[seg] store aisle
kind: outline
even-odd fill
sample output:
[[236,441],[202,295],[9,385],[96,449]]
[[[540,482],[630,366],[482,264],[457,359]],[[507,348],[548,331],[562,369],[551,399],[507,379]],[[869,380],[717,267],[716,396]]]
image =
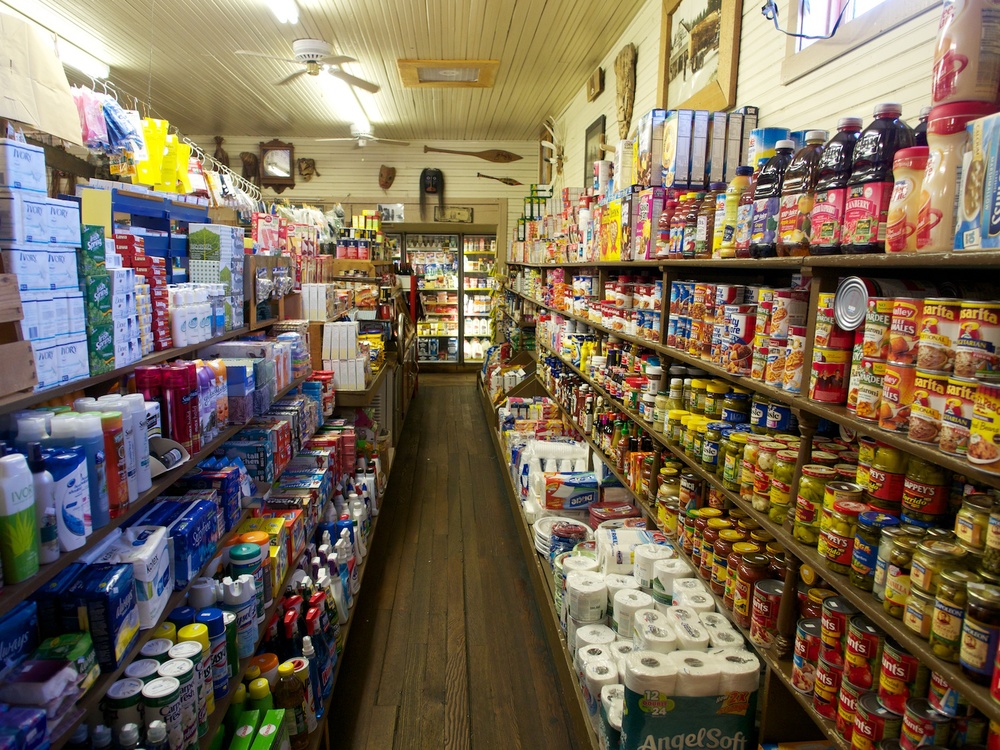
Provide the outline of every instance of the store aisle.
[[423,378],[411,409],[385,501],[331,709],[331,745],[334,749],[489,748],[559,749],[583,746],[571,737],[571,723],[560,696],[553,657],[547,646],[539,612],[503,483],[474,380],[464,376]]

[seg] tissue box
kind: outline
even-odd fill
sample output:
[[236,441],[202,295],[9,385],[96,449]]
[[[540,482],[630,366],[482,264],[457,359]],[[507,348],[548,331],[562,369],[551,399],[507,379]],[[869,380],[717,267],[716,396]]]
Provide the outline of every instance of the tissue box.
[[102,670],[115,671],[129,654],[138,638],[139,628],[139,617],[132,564],[92,565],[86,573],[73,584],[68,593],[77,608],[80,628],[90,632]]
[[167,526],[169,556],[174,578],[174,589],[181,590],[192,580],[199,575],[201,570],[214,555],[219,537],[216,505],[208,501],[189,502],[162,499],[135,521],[138,525]]
[[166,528],[159,526],[145,526],[135,525],[127,528],[121,537],[102,558],[101,562],[130,564],[133,568],[137,597],[137,604],[141,629],[148,629],[155,626],[166,606],[174,586],[171,570]]
[[44,154],[44,150],[40,147],[19,142],[12,139],[0,139],[0,188],[17,188],[44,194],[47,192],[47,178]]
[[25,658],[34,651],[38,643],[38,608],[34,601],[27,601],[17,605],[6,615],[0,618],[0,673]]
[[0,242],[5,242],[21,244],[25,243],[47,245],[51,243],[46,220],[48,198],[44,195],[22,190],[8,190],[0,189]]
[[81,247],[80,206],[77,201],[72,200],[50,199],[46,203],[46,224],[49,240],[52,244]]
[[17,274],[18,281],[18,287],[20,291],[47,291],[51,289],[49,277],[49,261],[47,248],[37,249],[26,245],[5,247],[2,251],[3,265],[5,273]]

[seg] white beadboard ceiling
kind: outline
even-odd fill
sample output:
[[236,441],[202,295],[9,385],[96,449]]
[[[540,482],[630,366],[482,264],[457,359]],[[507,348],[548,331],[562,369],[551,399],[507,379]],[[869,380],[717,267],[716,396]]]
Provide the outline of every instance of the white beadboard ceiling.
[[[303,37],[321,38],[333,43],[334,53],[357,58],[343,69],[382,86],[371,101],[378,113],[368,113],[378,136],[400,139],[535,139],[545,117],[557,114],[567,105],[633,18],[643,0],[297,0],[301,17],[297,26],[279,25],[265,0],[1,0],[87,49],[106,51],[112,80],[144,99],[148,89],[154,111],[175,123],[184,132],[211,132],[263,137],[316,137],[349,135],[349,123],[338,118],[315,78],[304,76],[285,88],[272,85],[295,69],[291,64],[234,55],[237,48],[291,58],[291,41]],[[499,59],[500,65],[494,89],[403,89],[395,61],[400,58],[441,59]]]

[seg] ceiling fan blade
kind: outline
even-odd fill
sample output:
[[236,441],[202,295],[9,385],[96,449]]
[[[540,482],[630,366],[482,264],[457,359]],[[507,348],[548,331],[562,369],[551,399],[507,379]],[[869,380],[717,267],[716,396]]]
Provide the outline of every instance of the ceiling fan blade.
[[351,137],[342,137],[338,138],[320,138],[314,140],[317,142],[352,142],[357,140],[357,138]]
[[379,86],[370,82],[347,73],[335,67],[327,68],[329,74],[342,80],[351,85],[374,94],[380,90]]
[[376,142],[392,145],[407,146],[411,143],[403,141],[390,139],[386,139],[374,137],[374,138],[369,139]]
[[286,58],[245,50],[237,50],[235,54],[243,56],[249,56],[291,63],[295,64],[299,64],[299,61],[292,59]]
[[276,86],[282,86],[286,85],[290,83],[301,76],[306,74],[307,70],[303,68],[293,73],[281,80],[275,83]]
[[318,62],[329,65],[337,65],[356,62],[356,59],[348,56],[340,56],[332,55],[319,60]]

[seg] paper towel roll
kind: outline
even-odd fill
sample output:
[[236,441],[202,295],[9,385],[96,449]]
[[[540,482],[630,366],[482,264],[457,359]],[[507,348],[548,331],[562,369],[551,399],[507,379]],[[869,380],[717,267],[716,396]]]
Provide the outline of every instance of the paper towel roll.
[[699,613],[705,613],[714,612],[716,608],[715,601],[708,592],[701,591],[683,591],[674,593],[674,604],[687,607],[692,609]]
[[625,658],[625,671],[624,684],[626,689],[636,693],[642,694],[649,690],[656,690],[668,696],[676,694],[678,669],[673,662],[669,661],[671,655],[666,655],[649,651],[635,651]]
[[605,583],[607,587],[608,597],[608,606],[609,610],[613,610],[614,597],[617,592],[624,589],[632,589],[634,590],[639,588],[639,584],[632,575],[614,574],[609,574],[605,576]]
[[636,547],[633,552],[633,575],[641,587],[651,587],[654,576],[654,564],[659,560],[671,559],[677,557],[674,549],[670,546],[658,544],[643,544]]
[[758,689],[760,680],[760,663],[757,657],[749,652],[738,652],[714,657],[720,662],[719,693],[723,694],[731,692],[752,692]]
[[600,696],[604,687],[618,684],[618,674],[617,665],[610,659],[590,661],[585,668],[585,683],[587,688],[585,696],[588,713],[596,724],[598,718],[598,713],[600,705]]
[[579,626],[576,630],[574,644],[570,646],[575,656],[576,650],[592,645],[599,645],[606,646],[614,642],[616,638],[614,631],[606,625],[600,624],[588,624]]
[[681,606],[674,606],[668,611],[667,616],[677,635],[677,649],[703,651],[709,647],[709,638],[708,631],[702,626],[697,614],[692,608]]
[[659,560],[654,563],[654,572],[656,579],[653,586],[657,586],[668,596],[673,597],[675,581],[690,579],[694,574],[693,568],[685,561],[679,558]]
[[677,636],[667,617],[654,609],[645,609],[636,612],[633,618],[633,639],[636,650],[645,650],[660,653],[669,653],[677,648]]
[[699,697],[714,696],[719,694],[721,671],[721,661],[720,657],[704,653],[687,650],[683,650],[670,653],[664,657],[673,668],[677,669],[677,687],[676,696]]
[[609,659],[614,660],[617,658],[615,653],[610,650],[610,646],[594,645],[589,645],[578,649],[574,658],[574,668],[582,685],[584,677],[586,664],[592,661],[602,659]]
[[736,630],[707,629],[711,648],[739,649],[743,647],[743,637]]
[[614,598],[612,624],[616,632],[623,637],[628,638],[632,637],[632,618],[634,613],[642,609],[650,608],[654,605],[651,596],[638,590],[626,589],[619,591]]
[[733,630],[732,624],[728,618],[720,613],[713,612],[699,613],[699,618],[703,626],[711,632],[713,630]]
[[565,598],[570,616],[579,621],[592,622],[602,620],[605,616],[607,608],[607,590],[603,576],[597,573],[588,571],[572,571],[566,575],[566,593]]

